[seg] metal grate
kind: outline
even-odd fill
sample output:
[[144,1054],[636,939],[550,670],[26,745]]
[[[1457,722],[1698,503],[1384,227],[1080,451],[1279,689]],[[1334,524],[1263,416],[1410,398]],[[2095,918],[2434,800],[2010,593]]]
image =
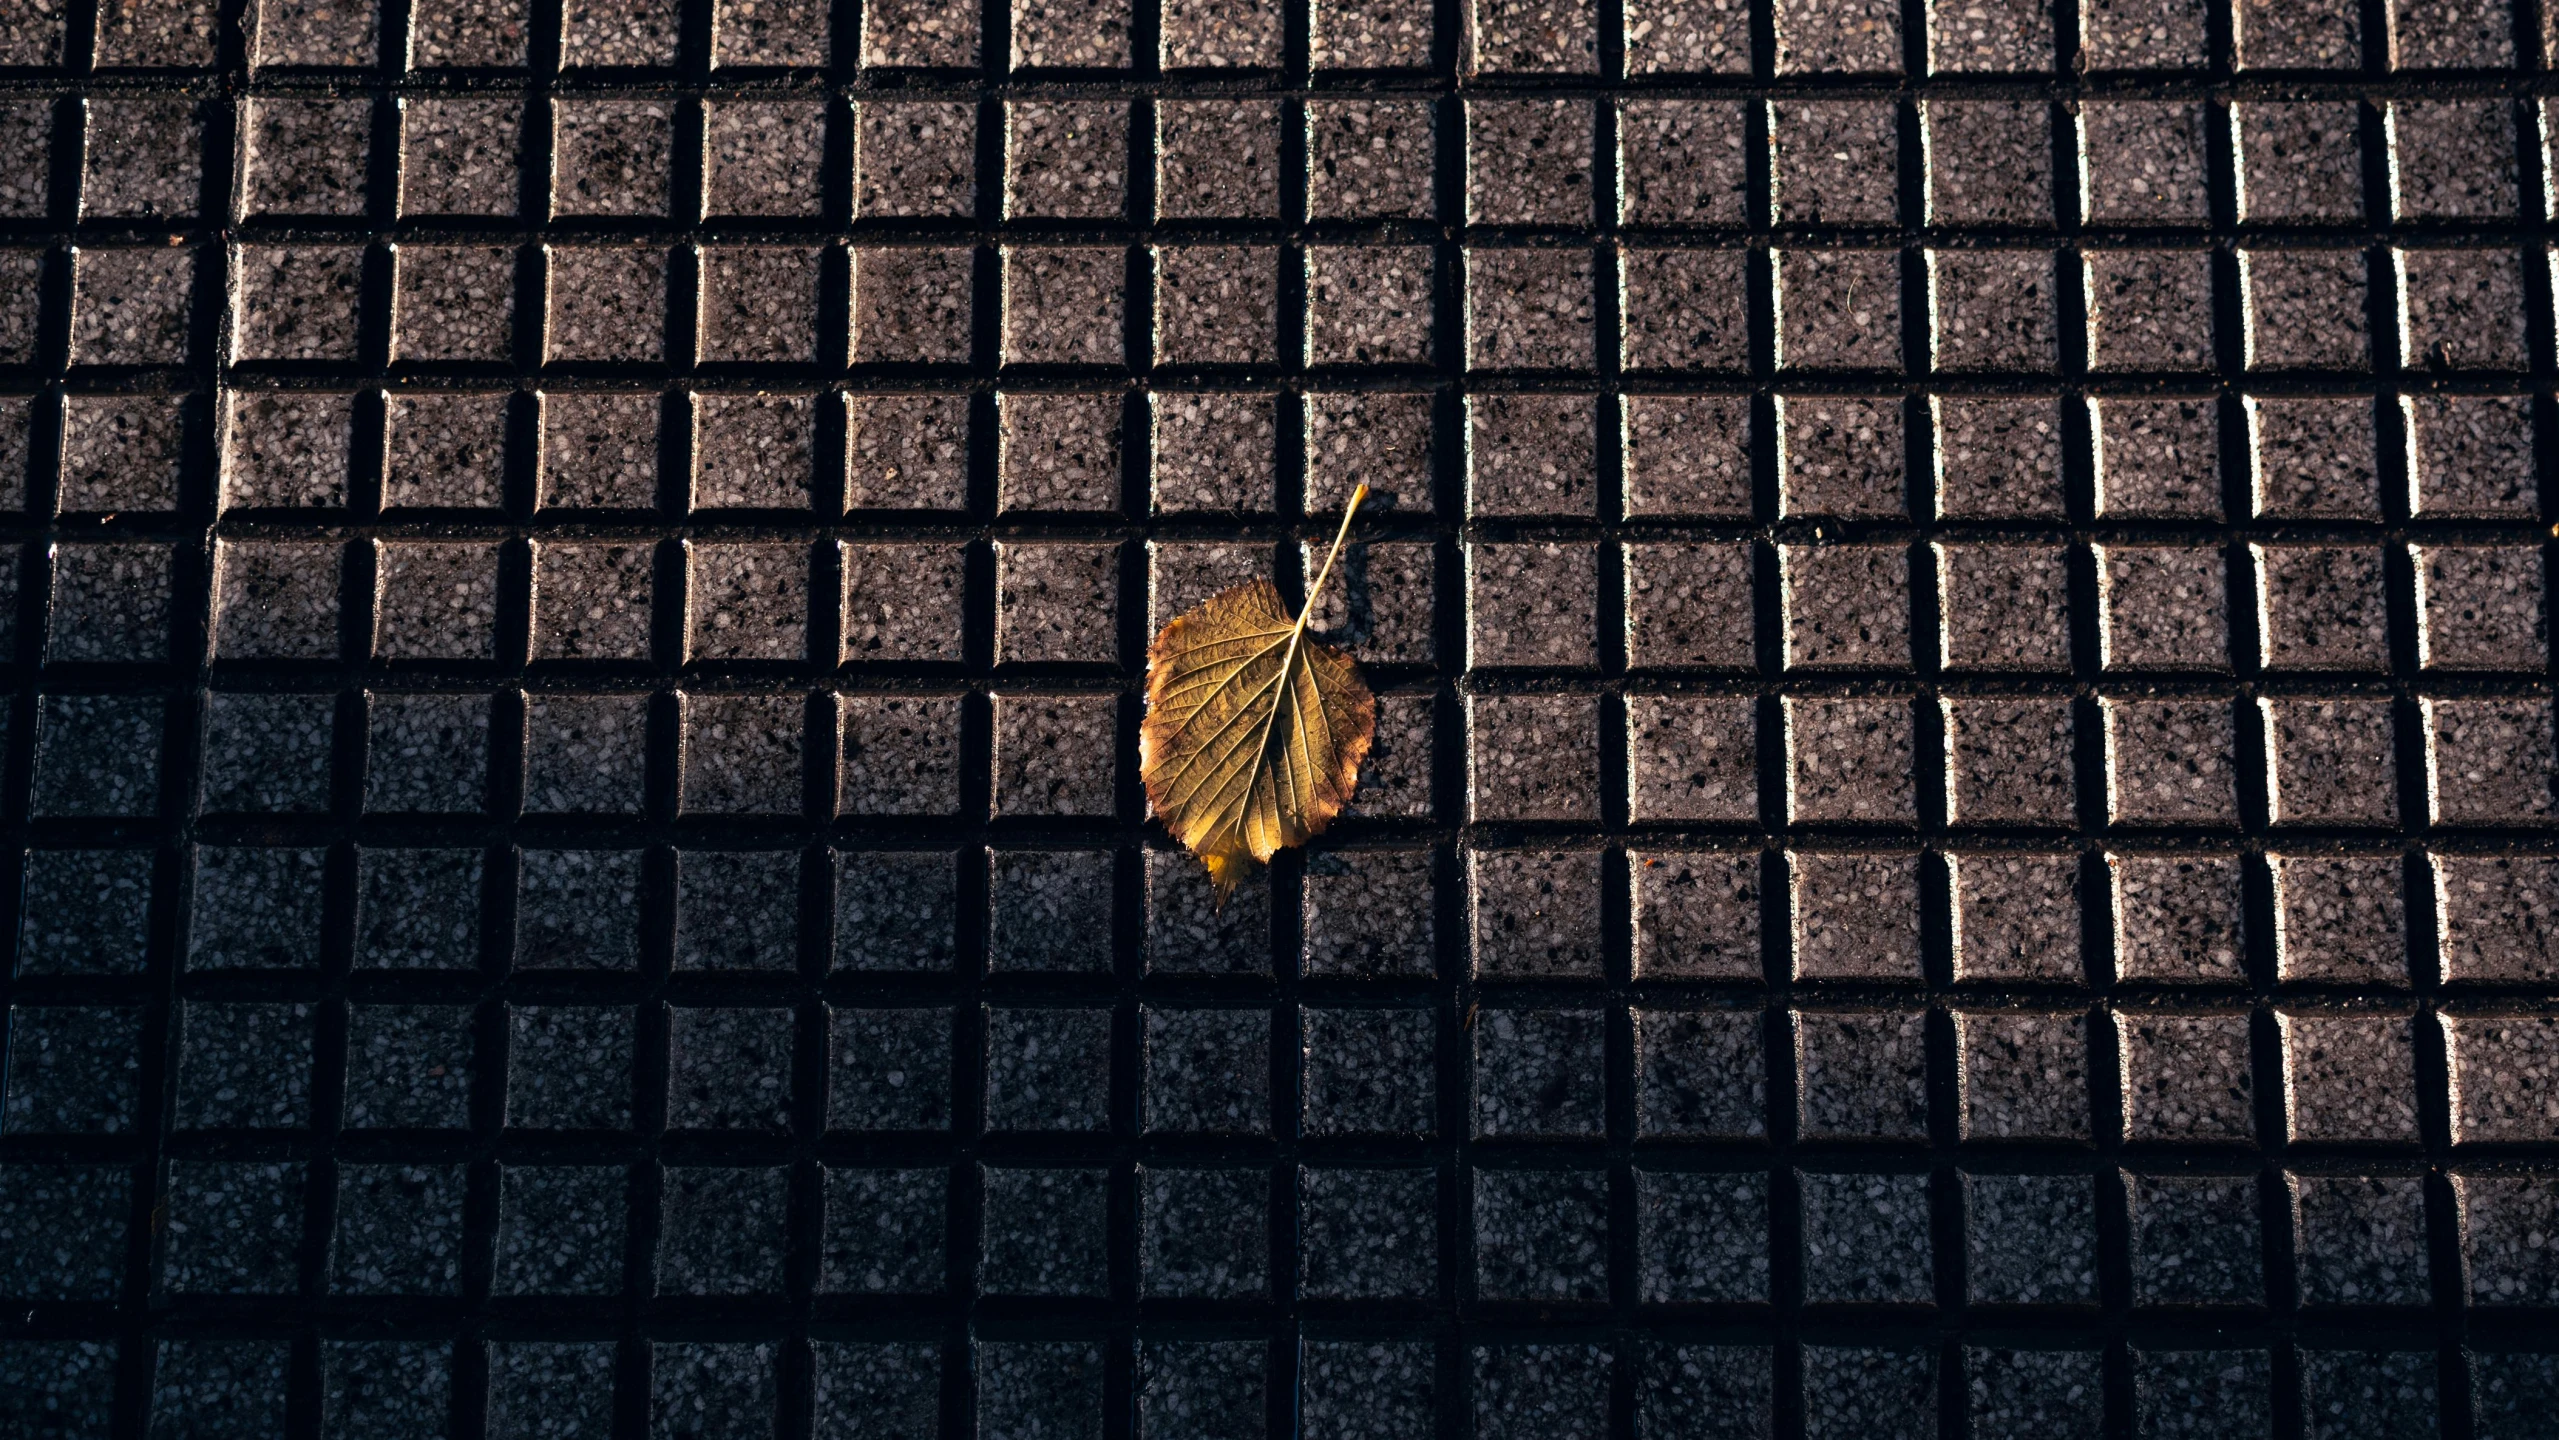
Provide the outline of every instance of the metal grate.
[[[2551,9],[2420,0],[1598,0],[928,4],[807,0],[19,0],[0,20],[0,566],[13,585],[0,914],[13,943],[0,1165],[0,1429],[41,1436],[1473,1436],[2534,1435],[2559,1406],[2550,636],[2552,317],[2544,171]],[[1162,618],[1256,572],[1294,592],[1357,479],[1381,491],[1330,615],[1384,697],[1360,811],[1221,912],[1145,818],[1134,747],[1145,642]]]

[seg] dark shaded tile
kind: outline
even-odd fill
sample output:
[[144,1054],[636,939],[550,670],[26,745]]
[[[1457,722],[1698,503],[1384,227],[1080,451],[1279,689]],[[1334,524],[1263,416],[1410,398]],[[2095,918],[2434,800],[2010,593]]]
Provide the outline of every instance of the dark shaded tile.
[[1270,1016],[1263,1010],[1175,1010],[1148,1005],[1145,1010],[1144,1123],[1149,1130],[1250,1134],[1267,1132],[1270,1124]]
[[159,663],[168,656],[172,585],[172,551],[162,544],[61,543],[52,547],[51,601],[45,658],[52,662]]
[[650,1345],[652,1360],[650,1395],[656,1433],[698,1437],[704,1440],[752,1440],[770,1425],[777,1397],[776,1349],[773,1343],[658,1343]]
[[[1632,99],[1617,102],[1618,222],[1624,226],[1735,226],[1744,222],[1746,106],[1728,101]],[[1674,0],[1651,7],[1664,12],[1632,50],[1629,71],[1656,68],[1722,69],[1738,57],[1746,63],[1747,43],[1736,53],[1715,49],[1741,16],[1737,8],[1710,0]]]
[[1201,1170],[1141,1166],[1138,1173],[1140,1292],[1149,1297],[1236,1299],[1259,1296],[1267,1291],[1269,1174],[1263,1169]]
[[2057,1351],[1966,1348],[1965,1355],[1969,1413],[1977,1432],[1989,1434],[2066,1434],[2097,1433],[2103,1421],[2102,1355],[2094,1351]]
[[2257,1186],[2253,1176],[2128,1176],[2134,1303],[2138,1305],[2264,1305]]
[[668,1166],[662,1171],[661,1218],[656,1250],[658,1294],[669,1296],[769,1293],[782,1289],[788,1168]]
[[17,946],[20,973],[29,975],[137,973],[144,965],[153,856],[149,850],[92,851],[35,850],[25,856]]
[[626,1247],[628,1177],[621,1167],[503,1166],[492,1287],[497,1295],[610,1295],[622,1290]]
[[[941,1359],[938,1344],[911,1342],[878,1343],[814,1341],[815,1423],[823,1429],[858,1428],[887,1440],[932,1440],[938,1432]],[[879,14],[881,6],[866,7],[866,16]]]
[[161,1343],[148,1394],[155,1421],[146,1433],[154,1440],[174,1440],[179,1435],[206,1440],[246,1440],[252,1436],[278,1433],[286,1414],[290,1346],[284,1341],[170,1340]]
[[1104,1349],[1099,1343],[1072,1341],[979,1341],[975,1347],[981,1432],[1001,1436],[1055,1436],[1062,1440],[1098,1440],[1103,1431]]
[[666,1124],[673,1129],[782,1131],[789,1127],[792,1107],[792,1054],[794,1043],[794,1013],[786,1008],[675,1006],[669,1013],[668,1076]]
[[301,1241],[306,1170],[302,1164],[271,1162],[173,1161],[168,1164],[165,1201],[167,1207],[159,1283],[166,1293],[185,1295],[288,1295],[296,1289],[296,1260]]
[[[118,1166],[15,1163],[0,1167],[0,1238],[10,1242],[0,1250],[0,1291],[27,1299],[111,1300],[121,1292],[131,1201],[131,1169]],[[180,1177],[192,1188],[197,1178],[188,1167],[180,1167]]]
[[1639,1170],[1635,1175],[1639,1297],[1649,1303],[1707,1302],[1750,1303],[1767,1299],[1769,1263],[1766,1178],[1758,1174],[1688,1173]]
[[1145,960],[1149,974],[1271,974],[1270,948],[1271,890],[1267,874],[1248,878],[1231,894],[1219,896],[1202,865],[1183,852],[1151,849],[1145,852]]
[[641,855],[636,851],[530,849],[520,852],[516,963],[520,968],[630,970],[638,965],[637,922],[641,881]]
[[586,1130],[626,1129],[631,1122],[636,1018],[630,1007],[576,1006],[511,1006],[509,1012],[509,1075],[505,1122],[511,1128]]
[[142,1018],[140,1009],[122,1008],[18,1005],[8,1012],[8,1056],[4,1103],[0,1103],[0,1130],[10,1135],[103,1135],[129,1132],[137,1124]]
[[[981,1282],[987,1293],[1005,1295],[1096,1296],[1107,1294],[1106,1213],[1110,1183],[1108,1173],[1098,1169],[1031,1169],[986,1167],[982,1170],[984,1193]],[[981,1394],[982,1424],[991,1399]]]
[[300,1129],[310,1126],[313,1029],[312,1007],[306,1003],[234,1003],[190,1001],[183,1004],[175,1122],[183,1129]]
[[997,971],[1107,970],[1110,966],[1113,899],[1113,858],[1107,851],[994,851],[988,857],[990,904],[990,961]]
[[1935,1385],[1936,1355],[1924,1350],[1807,1347],[1802,1361],[1808,1400],[1805,1432],[1809,1440],[1848,1440],[1852,1437],[1870,1437],[1874,1440],[1920,1440],[1934,1432],[1928,1422]]
[[154,814],[158,803],[162,705],[153,697],[46,695],[39,702],[32,811],[42,817],[106,817]]
[[929,970],[949,966],[954,956],[957,897],[956,858],[946,851],[844,851],[836,855],[835,968],[842,970]]
[[1645,1010],[1634,1011],[1637,1130],[1642,1137],[1707,1137],[1755,1139],[1765,1135],[1766,1082],[1762,1050],[1763,1018],[1757,1009]]
[[1479,1300],[1594,1302],[1606,1297],[1607,1177],[1596,1171],[1482,1169],[1473,1172],[1472,1212],[1475,1243],[1475,1294]]
[[1304,881],[1303,962],[1306,973],[1370,977],[1431,974],[1434,968],[1434,864],[1428,853],[1329,851],[1309,855]]
[[1764,1440],[1771,1430],[1773,1401],[1773,1355],[1766,1346],[1656,1345],[1637,1381],[1637,1433],[1644,1440],[1668,1440],[1671,1436],[1690,1435],[1706,1440]]
[[1304,1341],[1299,1368],[1301,1413],[1310,1431],[1357,1440],[1378,1440],[1428,1429],[1432,1418],[1434,1349],[1428,1342]]
[[1966,1011],[1957,1013],[1958,1078],[1962,1094],[1961,1129],[1967,1140],[2085,1140],[2092,1134],[2088,1096],[2087,1020],[2084,1014],[2005,1011]]
[[615,1345],[609,1341],[550,1342],[504,1341],[490,1346],[486,1418],[491,1436],[560,1436],[564,1440],[600,1440],[610,1434],[614,1404]]
[[825,1172],[827,1223],[818,1279],[821,1291],[862,1294],[927,1294],[942,1290],[946,1276],[945,1256],[947,1169],[851,1169],[828,1167]]
[[1300,1170],[1298,1206],[1304,1233],[1298,1247],[1301,1292],[1318,1299],[1429,1298],[1437,1293],[1437,1178],[1429,1171],[1322,1169],[1310,1167]]
[[451,1406],[453,1346],[442,1342],[332,1341],[322,1342],[323,1433],[376,1435],[384,1440],[436,1440],[444,1431]]
[[459,1295],[461,1284],[465,1171],[461,1165],[356,1165],[339,1167],[329,1287],[333,1293],[372,1295]]
[[251,969],[314,969],[321,961],[325,850],[203,846],[195,851],[195,878],[186,955],[188,970]]
[[1604,1015],[1596,1010],[1506,1009],[1480,1010],[1473,1031],[1472,1131],[1479,1137],[1550,1139],[1599,1136],[1604,1130]]
[[1916,1138],[1926,1135],[1925,1016],[1916,1012],[1799,1011],[1794,1018],[1800,1130],[1806,1137],[1843,1139]]
[[827,1125],[830,1129],[864,1131],[940,1131],[952,1123],[952,1015],[942,1008],[834,1009],[830,1022]]
[[2387,1440],[2424,1440],[2438,1433],[2438,1359],[2432,1352],[2361,1352],[2303,1349],[2299,1355],[2305,1391],[2304,1410],[2317,1440],[2344,1440],[2348,1436],[2367,1435]]
[[2135,1411],[2140,1432],[2146,1435],[2211,1437],[2253,1435],[2266,1431],[2271,1423],[2271,1376],[2268,1356],[2262,1351],[2183,1351],[2135,1350],[2133,1357]]
[[802,733],[806,719],[805,701],[798,695],[737,695],[690,692],[678,696],[682,728],[680,807],[685,814],[797,814],[802,808]]
[[354,1005],[349,1012],[343,1107],[344,1124],[357,1129],[460,1129],[468,1127],[469,1093],[473,1077],[474,1023],[472,1007],[457,1005]]
[[2426,1210],[2423,1180],[2417,1177],[2302,1176],[2290,1177],[2299,1282],[2305,1303],[2316,1305],[2422,1305],[2429,1299]]
[[1969,1296],[1975,1304],[2092,1305],[2098,1300],[2098,1233],[2095,1187],[2087,1177],[2070,1175],[1998,1175],[1970,1173],[1963,1176]]
[[1801,1176],[1804,1296],[1808,1303],[1929,1303],[1933,1296],[1928,1179],[1920,1175],[1807,1173]]
[[1103,1010],[1030,1009],[1005,1007],[989,1009],[986,1019],[985,1117],[990,1130],[1102,1132],[1109,1125],[1111,1014]]

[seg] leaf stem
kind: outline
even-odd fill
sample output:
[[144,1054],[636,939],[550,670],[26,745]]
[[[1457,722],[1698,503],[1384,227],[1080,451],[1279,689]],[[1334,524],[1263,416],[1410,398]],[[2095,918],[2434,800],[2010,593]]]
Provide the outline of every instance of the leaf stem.
[[1345,509],[1344,516],[1323,566],[1316,580],[1308,589],[1297,625],[1298,632],[1302,634],[1308,626],[1310,616],[1333,569],[1357,510],[1370,492],[1367,482],[1360,482]]

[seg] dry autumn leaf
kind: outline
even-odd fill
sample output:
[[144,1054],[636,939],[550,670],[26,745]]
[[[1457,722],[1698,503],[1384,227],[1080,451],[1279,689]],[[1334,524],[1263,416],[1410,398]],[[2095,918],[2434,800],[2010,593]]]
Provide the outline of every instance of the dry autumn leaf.
[[1369,491],[1364,484],[1353,495],[1321,572],[1308,592],[1307,613],[1292,618],[1276,588],[1265,578],[1227,589],[1163,626],[1148,652],[1148,711],[1141,730],[1141,773],[1151,806],[1173,835],[1203,860],[1222,903],[1239,881],[1283,847],[1300,845],[1325,828],[1351,798],[1374,735],[1375,701],[1353,661],[1341,651],[1308,639],[1308,619],[1340,553],[1353,516]]

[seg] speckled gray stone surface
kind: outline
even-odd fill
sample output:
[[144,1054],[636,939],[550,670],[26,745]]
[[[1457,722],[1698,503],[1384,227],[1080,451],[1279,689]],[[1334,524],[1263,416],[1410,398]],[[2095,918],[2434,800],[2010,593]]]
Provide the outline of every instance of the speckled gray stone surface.
[[[1469,0],[1072,0],[980,8],[813,0],[25,0],[0,17],[0,513],[9,960],[0,977],[0,1430],[44,1436],[728,1437],[1914,1437],[1937,1433],[2534,1436],[2552,1406],[2558,965],[2542,193],[2549,5],[2166,0]],[[1373,487],[1316,629],[1363,664],[1380,721],[1346,817],[1224,900],[1151,822],[1138,773],[1145,646],[1184,607],[1259,575],[1297,604],[1355,485]]]

